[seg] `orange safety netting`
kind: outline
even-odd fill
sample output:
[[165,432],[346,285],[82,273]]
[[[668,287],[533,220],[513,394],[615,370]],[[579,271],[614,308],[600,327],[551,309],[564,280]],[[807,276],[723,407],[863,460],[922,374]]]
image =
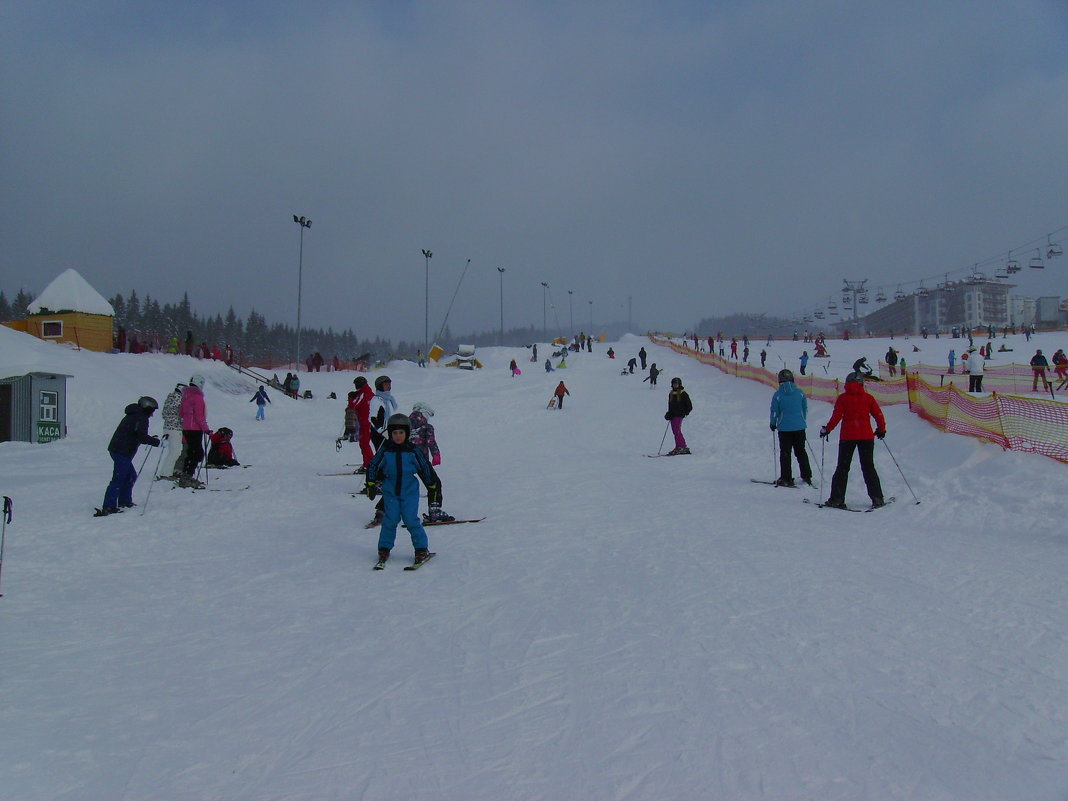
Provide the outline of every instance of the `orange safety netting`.
[[[910,409],[943,431],[975,437],[1014,450],[1037,453],[1068,463],[1068,405],[1045,395],[1048,391],[1039,375],[1037,380],[1038,394],[1031,398],[1002,394],[992,389],[1014,388],[1019,392],[1030,392],[1035,377],[1030,365],[987,366],[984,375],[984,388],[990,395],[977,396],[966,392],[968,376],[927,365],[908,365],[906,377],[889,377],[886,365],[880,362],[882,379],[866,382],[865,389],[882,405],[909,403]],[[777,371],[697,350],[665,338],[650,336],[651,341],[671,348],[731,375],[756,381],[770,387],[777,387]],[[840,379],[819,377],[819,360],[814,358],[808,365],[817,372],[805,376],[794,370],[795,382],[809,398],[833,403],[842,390]]]

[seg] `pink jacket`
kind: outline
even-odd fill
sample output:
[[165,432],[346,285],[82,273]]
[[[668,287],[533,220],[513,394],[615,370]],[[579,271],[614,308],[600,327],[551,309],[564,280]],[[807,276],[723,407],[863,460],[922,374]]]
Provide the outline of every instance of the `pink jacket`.
[[183,430],[202,431],[209,432],[210,428],[206,418],[206,410],[203,392],[199,387],[189,385],[184,388],[181,401],[180,412]]

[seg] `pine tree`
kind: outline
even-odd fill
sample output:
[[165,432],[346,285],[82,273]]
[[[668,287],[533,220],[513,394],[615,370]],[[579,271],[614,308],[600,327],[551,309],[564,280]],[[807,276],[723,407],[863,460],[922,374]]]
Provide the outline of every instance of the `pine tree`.
[[34,298],[20,288],[12,304],[12,319],[20,320],[27,318],[29,305],[33,302]]
[[0,321],[13,320],[11,306],[2,290],[0,292]]

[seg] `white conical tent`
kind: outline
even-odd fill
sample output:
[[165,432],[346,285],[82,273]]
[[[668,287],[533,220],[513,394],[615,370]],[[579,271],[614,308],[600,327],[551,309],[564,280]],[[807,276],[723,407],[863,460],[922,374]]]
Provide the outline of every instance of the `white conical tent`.
[[101,295],[75,270],[71,268],[66,270],[54,279],[46,288],[28,307],[29,314],[37,314],[44,310],[55,313],[69,311],[110,316],[114,316],[114,311],[110,303]]

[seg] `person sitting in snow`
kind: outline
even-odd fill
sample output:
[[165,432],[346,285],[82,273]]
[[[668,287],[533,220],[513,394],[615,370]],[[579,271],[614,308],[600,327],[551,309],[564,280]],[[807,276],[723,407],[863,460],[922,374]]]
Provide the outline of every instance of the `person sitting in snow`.
[[221,427],[210,435],[210,446],[206,461],[207,466],[222,468],[238,466],[240,463],[236,460],[232,444],[233,431],[227,427]]

